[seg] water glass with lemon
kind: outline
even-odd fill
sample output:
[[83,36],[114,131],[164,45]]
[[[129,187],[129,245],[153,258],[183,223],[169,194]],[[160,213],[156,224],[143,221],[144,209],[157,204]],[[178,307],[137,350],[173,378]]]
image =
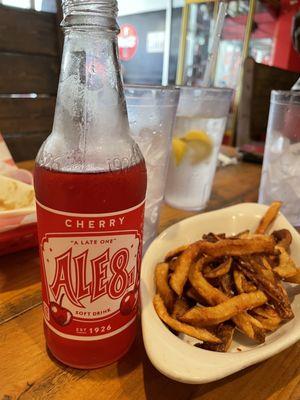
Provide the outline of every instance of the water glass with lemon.
[[173,134],[172,145],[172,152],[169,167],[165,198],[166,202],[173,207],[189,210],[200,210],[205,208],[210,196],[217,163],[218,155],[225,130],[232,96],[232,89],[180,87],[180,97]]

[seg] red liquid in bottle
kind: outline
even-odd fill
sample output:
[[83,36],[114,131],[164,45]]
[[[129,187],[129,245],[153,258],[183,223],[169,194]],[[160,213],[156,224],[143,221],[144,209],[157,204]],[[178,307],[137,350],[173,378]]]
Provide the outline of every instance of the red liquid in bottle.
[[[35,187],[37,201],[45,207],[54,210],[77,214],[98,214],[111,213],[132,208],[142,203],[145,197],[146,189],[146,170],[144,162],[140,163],[129,168],[112,172],[94,173],[69,173],[50,170],[37,165],[35,171]],[[95,368],[107,365],[115,361],[127,352],[135,337],[136,331],[136,320],[129,326],[113,336],[98,340],[78,340],[70,339],[55,333],[45,322],[44,326],[47,345],[53,355],[59,360],[68,365],[79,368]],[[131,313],[131,317],[135,317],[137,310],[136,303],[134,310],[129,309],[133,304],[132,298],[133,289],[126,291],[121,302],[120,311],[123,306],[124,315]],[[63,305],[57,322],[61,323],[66,315],[65,323],[69,323],[68,311]],[[43,300],[46,298],[45,278],[42,266]],[[48,218],[44,225],[44,231],[51,228],[52,218]],[[65,302],[65,290],[61,290],[58,295]],[[138,276],[134,286],[136,294],[139,281]],[[58,300],[54,305],[54,310],[60,307]],[[65,226],[71,225],[69,219]],[[75,230],[75,223],[70,230]],[[40,240],[42,239],[40,230]]]

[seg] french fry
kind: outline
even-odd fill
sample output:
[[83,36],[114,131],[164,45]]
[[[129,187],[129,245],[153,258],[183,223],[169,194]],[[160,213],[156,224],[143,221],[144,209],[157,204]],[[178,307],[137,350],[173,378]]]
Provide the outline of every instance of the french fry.
[[155,277],[156,287],[158,292],[163,300],[166,307],[170,312],[172,311],[175,300],[175,295],[171,288],[169,287],[168,280],[168,276],[169,268],[168,263],[160,263],[156,265],[155,273]]
[[186,299],[182,298],[177,298],[175,302],[172,314],[172,318],[177,319],[178,319],[184,315],[188,310],[189,309],[189,305]]
[[171,274],[170,283],[171,287],[178,296],[181,296],[183,291],[184,286],[188,278],[189,268],[193,261],[196,257],[198,253],[198,249],[196,244],[193,244],[186,249],[175,261],[174,265],[176,270]]
[[214,256],[215,258],[227,256],[238,256],[247,255],[255,253],[272,253],[274,250],[274,239],[262,235],[253,239],[238,239],[234,240],[228,239],[223,239],[213,243],[205,241],[198,241],[188,247],[175,261],[175,270],[172,274],[170,280],[170,286],[178,296],[182,296],[183,289],[188,277],[189,270],[191,265],[198,255],[204,254]]
[[292,240],[292,236],[290,232],[286,229],[280,229],[282,230],[273,231],[271,235],[274,239],[277,245],[278,246],[282,247],[287,251],[289,250]]
[[200,300],[200,297],[197,292],[193,287],[189,287],[191,288],[187,289],[186,294],[187,297],[196,301],[198,301],[199,298]]
[[263,331],[262,334],[264,335],[263,327],[261,323],[249,313],[247,313],[248,317],[251,322],[254,329],[260,329],[258,330]]
[[247,293],[253,292],[257,290],[257,287],[251,282],[249,282],[246,278],[245,281],[243,283],[244,292]]
[[244,280],[245,282],[245,277],[243,273],[240,271],[235,269],[233,272],[233,276],[235,285],[238,292],[240,294],[245,292],[243,285]]
[[296,274],[295,275],[291,277],[285,278],[285,282],[293,283],[296,284],[300,284],[300,270],[298,269]]
[[266,332],[265,328],[263,326],[260,321],[252,316],[251,314],[247,313],[247,316],[252,326],[252,328],[254,332],[254,337],[255,337],[257,342],[262,343],[264,343],[265,342]]
[[281,318],[279,321],[269,318],[265,318],[260,316],[256,316],[256,319],[258,319],[263,327],[264,330],[267,331],[272,332],[278,329],[279,325],[281,321]]
[[[189,277],[190,282],[196,290],[209,304],[213,306],[228,300],[229,298],[222,292],[216,288],[211,285],[203,276],[201,272],[204,262],[208,260],[203,258],[197,261],[199,262],[193,264],[190,270]],[[242,331],[250,338],[257,341],[262,341],[262,334],[257,335],[253,327],[250,319],[247,313],[243,312],[244,313],[239,314],[232,318],[233,321],[241,331]]]
[[279,315],[282,319],[287,320],[292,319],[294,315],[286,292],[282,285],[278,281],[274,280],[274,282],[270,281],[266,277],[262,272],[262,270],[258,264],[254,262],[251,258],[247,257],[239,258],[238,266],[249,279],[254,282],[257,287],[265,292],[270,298],[270,300],[274,305]]
[[256,266],[257,270],[259,270],[262,275],[268,280],[274,284],[275,284],[275,276],[273,271],[270,265],[266,259],[266,258],[259,255],[255,255],[251,257],[251,263]]
[[269,262],[266,257],[262,257],[261,260],[264,267],[266,269],[270,271],[272,271],[272,268]]
[[186,312],[180,319],[183,322],[190,324],[194,326],[202,327],[206,327],[210,326],[217,325],[230,319],[240,313],[244,311],[250,310],[256,307],[258,307],[267,302],[267,298],[265,294],[261,291],[256,291],[248,294],[244,293],[233,297],[224,302],[212,307],[202,307],[196,306]]
[[270,331],[275,331],[278,327],[282,320],[279,316],[277,312],[271,307],[267,305],[262,306],[264,307],[259,307],[252,310],[252,311],[255,316],[255,318],[259,320],[265,330]]
[[209,350],[219,352],[227,352],[229,349],[231,345],[235,329],[235,325],[229,322],[225,322],[227,323],[220,324],[217,328],[215,333],[222,341],[223,342],[219,344],[215,344],[206,342],[198,344],[196,346],[206,350]]
[[255,232],[257,234],[264,234],[275,219],[277,216],[282,204],[282,202],[277,201],[272,203],[265,214],[262,218]]
[[281,278],[284,279],[293,277],[298,274],[298,270],[295,263],[285,249],[285,248],[281,247],[277,245],[276,248],[280,252],[279,259],[279,265],[275,267],[274,267],[273,271]]
[[205,254],[211,256],[215,258],[227,256],[239,256],[252,254],[257,253],[274,253],[274,240],[270,237],[261,235],[251,239],[222,239],[215,243],[205,242],[195,242],[195,247],[199,248],[195,251],[196,255],[199,254]]
[[169,270],[172,272],[176,271],[175,270],[176,265],[175,264],[176,259],[174,258],[172,259],[168,262],[169,266]]
[[199,295],[203,297],[208,303],[213,306],[228,300],[228,297],[222,292],[213,286],[206,280],[202,274],[202,269],[205,262],[210,259],[201,258],[195,263],[191,267],[189,273],[189,280],[191,284]]
[[242,271],[236,269],[233,271],[233,275],[236,288],[239,294],[240,293],[246,293],[255,292],[257,289],[257,287],[250,282],[248,282],[245,276]]
[[220,339],[212,333],[205,329],[199,328],[194,327],[183,323],[173,318],[169,315],[162,299],[159,294],[154,295],[153,303],[154,307],[160,319],[167,325],[172,329],[178,332],[180,332],[193,337],[199,340],[207,342],[217,343],[221,343]]
[[187,297],[193,300],[202,304],[203,304],[203,299],[193,287],[191,287],[187,289],[185,294],[186,294]]
[[218,241],[222,239],[225,239],[225,234],[215,234],[211,232],[207,234],[204,234],[202,237],[202,238],[204,241],[213,242],[213,243]]
[[233,283],[231,274],[228,274],[221,276],[219,279],[220,286],[225,295],[229,298],[233,296],[234,295],[233,288]]
[[213,269],[203,274],[205,278],[216,278],[224,275],[228,273],[230,270],[232,263],[232,258],[230,257],[226,260],[216,268]]
[[171,260],[175,257],[177,257],[190,246],[186,245],[183,245],[169,251],[166,255],[165,258],[165,262],[167,262]]

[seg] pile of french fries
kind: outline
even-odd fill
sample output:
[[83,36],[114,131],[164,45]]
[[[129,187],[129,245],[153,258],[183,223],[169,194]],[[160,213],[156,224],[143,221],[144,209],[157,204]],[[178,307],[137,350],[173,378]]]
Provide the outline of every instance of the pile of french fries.
[[300,272],[289,254],[292,237],[287,229],[278,230],[267,236],[267,230],[275,219],[281,206],[281,202],[274,202],[267,210],[255,232],[245,231],[237,235],[228,237],[224,234],[209,233],[197,242],[170,251],[165,257],[164,261],[156,266],[155,279],[157,292],[153,300],[154,307],[161,320],[173,331],[191,336],[199,340],[197,346],[208,350],[226,352],[230,346],[236,329],[258,343],[263,343],[267,333],[274,332],[281,324],[294,318],[290,302],[282,281],[300,284]]

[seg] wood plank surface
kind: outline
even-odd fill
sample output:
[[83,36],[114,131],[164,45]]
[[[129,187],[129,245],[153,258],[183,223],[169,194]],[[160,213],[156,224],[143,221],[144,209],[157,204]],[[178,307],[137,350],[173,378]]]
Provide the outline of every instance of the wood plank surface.
[[58,43],[59,52],[60,56],[62,56],[64,40],[64,37],[63,32],[60,25],[63,19],[62,3],[61,0],[56,0],[56,10],[57,8],[56,17],[56,27]]
[[14,159],[20,161],[30,159],[34,159],[41,145],[52,129],[56,99],[53,95],[52,97],[22,98],[0,97],[0,131],[3,135]]
[[289,90],[298,78],[299,74],[295,72],[288,71],[278,68],[258,63],[252,58],[248,57],[245,62],[245,73],[243,79],[243,83],[241,95],[241,99],[238,112],[238,126],[237,145],[240,146],[252,140],[261,141],[265,137],[267,129],[271,91],[274,90]]
[[42,327],[42,314],[40,308],[36,307],[0,326],[1,354],[1,375],[0,396],[1,400],[51,400],[93,399],[97,400],[120,399],[140,400],[144,399],[163,400],[167,399],[184,400],[190,399],[205,400],[288,400],[300,400],[300,345],[298,344],[264,362],[219,381],[203,385],[189,385],[173,382],[162,375],[152,366],[145,353],[140,330],[137,338],[131,349],[122,360],[105,368],[90,371],[78,370],[66,367],[56,361],[46,352]]
[[[0,257],[0,324],[33,307],[41,301],[41,296],[40,292],[41,288],[40,282],[39,259],[37,249],[30,249],[18,254],[12,254]],[[10,268],[13,264],[14,268]]]
[[3,134],[26,132],[43,132],[47,131],[50,132],[52,128],[56,99],[53,95],[52,97],[38,98],[12,98],[10,97],[0,98],[0,130]]
[[50,132],[49,130],[45,132],[30,132],[16,133],[4,134],[4,138],[15,161],[23,161],[29,158],[34,160],[38,151],[44,141],[47,137]]
[[52,13],[39,12],[32,10],[27,10],[18,8],[2,6],[0,4],[0,52],[6,52],[58,56],[58,43],[56,27],[56,15]]
[[274,90],[289,90],[297,80],[299,76],[299,73],[284,70],[279,68],[257,63],[253,60],[255,64],[254,68],[253,81],[252,83],[253,87],[251,103],[250,107],[251,113],[250,131],[252,140],[260,140],[266,134],[269,114],[271,91]]
[[[160,374],[151,364],[144,350],[140,328],[135,342],[127,355],[118,362],[105,368],[90,371],[78,370],[66,367],[54,360],[46,351],[42,326],[42,312],[40,306],[40,291],[37,250],[31,250],[0,258],[0,316],[5,315],[0,324],[0,400],[7,400],[78,400],[82,399],[97,400],[189,400],[300,400],[300,344],[296,345],[268,360],[217,382],[204,385],[187,385],[172,381]],[[260,177],[260,166],[244,163],[237,166],[230,166],[217,171],[212,197],[207,209],[213,209],[244,201],[256,201],[258,184]],[[194,213],[176,210],[164,205],[162,210],[160,230],[169,225]],[[32,169],[33,162],[23,162],[20,167]]]
[[57,90],[58,81],[59,65],[56,57],[47,56],[15,54],[9,53],[0,53],[0,74],[1,78],[0,83],[0,94],[21,93],[26,93],[49,94],[55,95]]

